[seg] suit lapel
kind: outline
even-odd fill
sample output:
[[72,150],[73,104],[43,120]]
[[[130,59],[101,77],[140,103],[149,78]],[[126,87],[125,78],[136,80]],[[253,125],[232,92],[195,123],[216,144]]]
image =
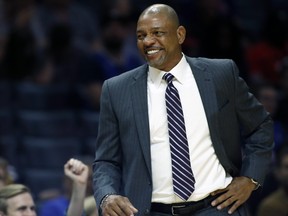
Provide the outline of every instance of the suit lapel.
[[226,154],[221,143],[222,142],[219,134],[218,112],[218,106],[216,94],[216,91],[213,80],[213,74],[210,68],[203,62],[197,59],[187,57],[187,60],[190,65],[198,87],[204,108],[208,123],[211,139],[216,153],[219,159],[224,166],[228,163],[226,159]]
[[196,59],[187,58],[188,62],[190,65],[195,79],[197,84],[202,101],[206,115],[209,124],[214,124],[213,113],[217,113],[217,102],[216,98],[215,91],[212,79],[212,73],[208,71],[207,66],[207,65]]
[[193,74],[195,78],[199,91],[202,101],[203,105],[206,115],[211,136],[212,142],[217,152],[218,148],[222,145],[219,144],[220,140],[219,136],[217,135],[219,134],[218,129],[219,131],[218,122],[218,116],[217,118],[218,109],[215,86],[213,82],[212,71],[209,71],[209,69],[207,65],[201,61],[196,59],[188,59],[190,58],[187,59],[192,69]]
[[151,164],[150,145],[150,141],[149,122],[148,113],[147,90],[147,65],[143,65],[139,70],[135,75],[133,78],[131,87],[132,97],[133,111],[136,125],[140,142],[140,144],[143,154],[144,159],[151,178]]
[[[206,115],[209,127],[212,142],[219,159],[225,158],[225,152],[221,144],[221,140],[219,136],[218,118],[217,116],[218,108],[215,87],[213,81],[212,73],[204,62],[194,58],[185,57],[190,65],[197,84],[204,108]],[[148,112],[147,93],[147,73],[148,67],[144,65],[138,69],[138,73],[136,73],[132,80],[131,88],[132,96],[133,111],[138,134],[141,148],[146,165],[150,175],[152,178],[151,169],[150,139],[149,124]]]

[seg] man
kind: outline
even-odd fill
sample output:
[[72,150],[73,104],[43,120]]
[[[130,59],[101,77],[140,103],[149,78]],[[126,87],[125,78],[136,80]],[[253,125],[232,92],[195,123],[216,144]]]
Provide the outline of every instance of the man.
[[[94,195],[103,216],[130,215],[195,215],[199,216],[214,215],[248,215],[244,204],[255,189],[262,185],[270,161],[273,144],[273,127],[271,118],[256,99],[250,94],[244,81],[238,77],[238,69],[232,60],[214,60],[202,58],[189,58],[182,53],[181,46],[185,39],[186,29],[179,24],[176,12],[168,5],[156,4],[145,9],[139,17],[137,25],[137,45],[148,64],[108,80],[103,83],[100,111],[99,131],[96,146],[96,152],[93,170]],[[178,140],[185,144],[178,148],[173,145],[179,144]],[[178,165],[185,161],[185,166]],[[181,135],[172,134],[181,132]]]
[[[283,143],[281,147],[278,150],[276,156],[276,163],[275,176],[277,181],[278,179],[279,186],[277,190],[272,193],[267,197],[263,200],[261,202],[258,209],[257,215],[260,216],[268,216],[272,215],[283,216],[287,216],[288,214],[288,208],[287,204],[288,200],[288,143]],[[271,185],[267,185],[268,188]]]
[[21,184],[11,184],[4,187],[0,190],[0,216],[36,216],[36,209],[35,204],[30,191],[27,187]]

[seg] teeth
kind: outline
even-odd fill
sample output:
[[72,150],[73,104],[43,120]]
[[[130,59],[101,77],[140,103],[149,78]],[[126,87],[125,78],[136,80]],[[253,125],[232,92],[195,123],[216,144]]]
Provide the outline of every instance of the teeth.
[[154,54],[158,52],[160,50],[150,50],[146,52],[148,53],[146,54],[150,54],[148,55],[153,54]]

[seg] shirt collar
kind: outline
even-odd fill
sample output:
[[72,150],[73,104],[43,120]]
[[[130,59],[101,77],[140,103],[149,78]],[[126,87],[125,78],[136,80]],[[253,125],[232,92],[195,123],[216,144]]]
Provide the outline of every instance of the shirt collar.
[[[182,53],[182,57],[181,59],[176,66],[169,71],[168,72],[174,75],[175,79],[176,80],[181,84],[183,84],[185,80],[184,74],[185,68],[185,67],[189,66],[187,61],[184,55]],[[161,81],[165,82],[162,78],[165,72],[167,71],[162,71],[156,68],[149,66],[149,75],[152,82],[153,83],[158,87],[160,86],[161,82]]]

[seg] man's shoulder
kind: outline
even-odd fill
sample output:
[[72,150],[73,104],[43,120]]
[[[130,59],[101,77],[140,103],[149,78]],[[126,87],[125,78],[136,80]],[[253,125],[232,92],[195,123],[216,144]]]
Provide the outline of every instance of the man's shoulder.
[[192,57],[186,56],[186,58],[189,63],[196,64],[196,65],[199,64],[203,64],[208,66],[212,64],[215,65],[220,65],[231,64],[232,61],[233,63],[233,60],[229,59],[222,58],[222,59],[217,58],[213,58],[197,57]]
[[216,75],[214,78],[218,77],[221,81],[222,80],[224,75],[225,77],[229,74],[231,75],[228,75],[232,78],[236,73],[233,72],[238,71],[235,62],[231,59],[222,59],[210,58],[198,57],[196,58],[186,57],[187,61],[190,65],[192,69],[192,71],[196,72],[199,71],[204,71],[215,74]]
[[146,64],[144,64],[138,67],[122,73],[122,74],[112,77],[105,81],[109,81],[111,83],[117,82],[117,83],[121,82],[125,82],[130,81],[130,79],[134,77],[135,78],[137,79],[138,78],[145,75],[148,69],[148,65]]

